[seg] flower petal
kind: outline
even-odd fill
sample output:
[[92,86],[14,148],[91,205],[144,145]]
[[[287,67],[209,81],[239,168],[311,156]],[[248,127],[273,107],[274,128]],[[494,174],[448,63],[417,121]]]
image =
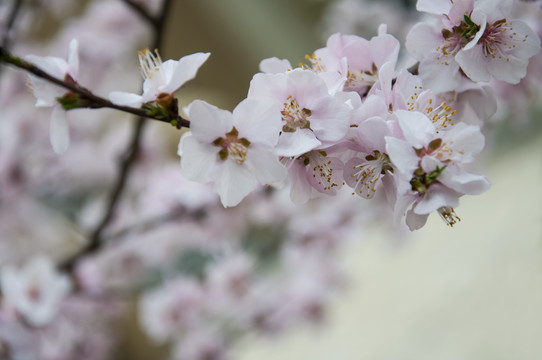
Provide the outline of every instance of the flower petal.
[[273,148],[264,146],[253,146],[251,145],[247,152],[245,164],[256,177],[260,184],[264,185],[269,184],[276,184],[282,181],[286,177],[287,173],[285,168],[279,161],[277,156]]
[[311,150],[322,144],[318,139],[317,139],[312,131],[308,129],[298,129],[294,132],[283,132],[279,138],[277,146],[276,145],[277,154],[281,156],[298,156]]
[[65,152],[69,145],[69,128],[67,119],[67,115],[66,111],[59,106],[54,106],[51,116],[50,133],[50,139],[53,149],[57,154],[61,154]]
[[109,100],[117,105],[126,106],[138,107],[138,108],[142,105],[143,101],[143,96],[135,94],[126,92],[115,91],[110,93],[109,94]]
[[215,147],[209,144],[200,143],[195,137],[193,137],[191,132],[186,132],[181,138],[178,148],[178,153],[181,157],[180,164],[182,173],[187,179],[204,183],[211,180],[210,173],[213,166],[216,166],[218,148]]
[[160,90],[166,93],[171,93],[177,90],[188,81],[193,79],[196,75],[198,70],[208,58],[210,55],[210,53],[203,53],[199,52],[194,54],[188,55],[183,57],[179,60],[177,65],[172,74],[164,74],[164,77],[169,80],[166,85],[162,88]]
[[78,75],[79,67],[78,44],[77,40],[76,39],[72,39],[69,45],[69,50],[67,66],[66,72],[74,79],[77,79]]
[[221,201],[224,207],[236,206],[247,195],[254,190],[257,184],[255,177],[247,167],[239,164],[232,160],[228,159],[222,163],[219,170],[215,172],[214,181],[215,185],[214,187],[220,196]]
[[221,109],[202,100],[194,100],[186,109],[191,122],[190,126],[193,136],[201,142],[210,143],[220,137],[224,137],[224,135],[232,130],[233,124],[233,119],[232,115],[229,111]]
[[270,99],[245,99],[233,110],[233,121],[234,125],[239,132],[239,137],[245,137],[252,143],[264,144],[269,146],[273,146],[277,143],[282,126],[280,110],[276,105],[276,103]]

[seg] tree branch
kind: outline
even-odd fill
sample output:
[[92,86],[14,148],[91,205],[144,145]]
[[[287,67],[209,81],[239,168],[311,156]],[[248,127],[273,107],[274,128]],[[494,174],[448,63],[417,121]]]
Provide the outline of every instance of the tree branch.
[[80,106],[74,108],[89,108],[93,109],[104,108],[109,108],[121,111],[142,117],[148,118],[162,122],[171,123],[174,121],[177,128],[186,127],[190,127],[190,122],[179,115],[170,115],[166,118],[151,114],[144,109],[125,106],[117,105],[106,99],[96,95],[87,89],[71,82],[65,81],[52,76],[34,65],[8,52],[4,47],[0,47],[0,62],[7,63],[26,71],[38,77],[64,88],[70,92],[79,96],[81,101]]
[[[112,219],[118,203],[124,189],[127,180],[135,163],[140,148],[140,144],[144,128],[146,122],[144,117],[140,117],[135,125],[131,141],[126,153],[126,156],[121,165],[118,177],[112,191],[105,214],[100,222],[92,233],[87,244],[83,249],[60,265],[61,269],[71,272],[77,261],[84,257],[96,252],[100,249],[103,243],[102,234]],[[160,47],[162,41],[163,27],[171,2],[170,0],[164,0],[160,14],[156,17],[156,21],[153,25],[154,35],[153,47],[156,48]],[[181,118],[185,122],[189,123],[188,121]]]

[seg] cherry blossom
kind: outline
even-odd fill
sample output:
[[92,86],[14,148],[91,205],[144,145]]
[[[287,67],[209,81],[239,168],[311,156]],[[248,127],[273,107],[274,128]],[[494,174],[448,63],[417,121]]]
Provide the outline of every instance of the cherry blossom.
[[452,214],[444,217],[445,221],[452,226],[456,221],[451,209],[458,205],[458,198],[465,194],[479,194],[489,189],[489,181],[483,176],[471,173],[465,169],[464,165],[472,162],[477,154],[483,149],[484,139],[478,127],[464,124],[458,124],[446,131],[438,131],[433,122],[425,115],[419,112],[400,110],[396,113],[404,138],[386,137],[386,149],[395,170],[394,177],[397,188],[395,209],[397,220],[412,204],[412,208],[407,215],[407,223],[412,230],[423,226],[429,213],[437,210],[443,214]]
[[329,146],[329,144],[340,140],[347,132],[350,119],[350,109],[346,103],[339,98],[329,94],[327,85],[318,75],[308,70],[297,69],[283,73],[276,73],[256,74],[253,78],[249,89],[248,98],[253,99],[268,99],[274,101],[276,110],[282,114],[282,130],[276,148],[279,156],[295,157],[314,149]]
[[[52,84],[45,80],[30,74],[30,84],[33,94],[37,97],[36,107],[52,107],[50,131],[50,140],[55,152],[59,154],[64,153],[67,149],[69,145],[69,140],[68,113],[62,109],[61,104],[56,99],[62,97],[66,94],[66,90]],[[26,56],[26,59],[53,77],[64,80],[72,84],[76,84],[79,69],[78,44],[77,39],[72,39],[69,45],[69,53],[67,61],[61,58],[49,56],[44,57],[33,55]]]
[[163,62],[157,51],[154,53],[147,49],[139,50],[138,56],[140,67],[140,71],[144,79],[142,95],[123,92],[110,92],[109,97],[112,102],[117,104],[138,107],[145,103],[156,101],[171,97],[173,93],[183,86],[187,82],[195,77],[198,70],[209,57],[211,53],[197,53],[185,56],[176,61],[171,59]]
[[194,101],[187,109],[191,120],[191,131],[183,135],[179,144],[179,154],[181,158],[181,170],[186,178],[200,182],[213,182],[215,190],[219,193],[221,201],[224,206],[235,206],[249,193],[255,188],[258,182],[263,185],[280,183],[286,175],[286,171],[279,161],[274,149],[279,136],[280,126],[280,114],[271,101],[249,99],[245,99],[234,109],[233,113],[220,109],[201,100]]
[[2,268],[1,275],[1,282],[3,295],[6,303],[16,309],[25,319],[30,324],[34,326],[41,326],[50,322],[54,317],[60,303],[70,290],[70,282],[66,275],[62,275],[57,272],[50,258],[43,256],[36,256],[27,262],[22,268],[18,269],[9,265]]
[[417,23],[407,37],[406,47],[416,59],[420,60],[419,71],[425,85],[439,92],[453,90],[465,80],[459,70],[474,82],[488,81],[492,77],[515,85],[525,76],[529,59],[540,51],[540,39],[524,21],[507,19],[513,1],[507,0],[484,1],[477,0],[450,2],[445,0],[437,1],[419,0],[417,6],[418,10],[442,16],[442,26],[425,23]]
[[379,35],[369,40],[353,35],[345,35],[338,33],[331,35],[328,40],[325,48],[316,50],[312,56],[308,58],[312,65],[313,70],[319,73],[338,72],[344,79],[343,91],[356,91],[363,95],[366,91],[378,78],[378,72],[383,63],[392,62],[394,67],[397,60],[400,46],[398,40],[392,36],[386,33],[386,29],[384,25],[379,31]]

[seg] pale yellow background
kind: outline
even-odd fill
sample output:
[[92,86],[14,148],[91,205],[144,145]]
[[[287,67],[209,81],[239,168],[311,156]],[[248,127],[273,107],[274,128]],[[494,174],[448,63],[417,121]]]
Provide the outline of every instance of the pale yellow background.
[[493,188],[483,196],[464,198],[458,210],[464,220],[452,229],[446,227],[436,215],[423,230],[416,232],[410,241],[400,248],[394,247],[377,232],[367,236],[362,243],[350,245],[345,260],[353,278],[350,288],[333,303],[327,324],[321,329],[302,328],[287,337],[272,341],[251,338],[240,350],[242,360],[292,359],[398,360],[542,360],[542,206],[542,137],[525,144],[490,163],[486,173],[493,181]]

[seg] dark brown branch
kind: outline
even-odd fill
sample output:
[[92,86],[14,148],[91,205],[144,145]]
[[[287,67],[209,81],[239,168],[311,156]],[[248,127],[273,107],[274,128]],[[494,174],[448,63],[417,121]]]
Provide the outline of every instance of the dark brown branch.
[[164,118],[150,114],[144,109],[125,106],[117,105],[106,99],[94,94],[87,89],[76,84],[70,81],[64,81],[50,75],[34,65],[22,59],[11,54],[4,48],[0,46],[0,62],[8,63],[26,71],[38,77],[64,88],[70,92],[79,95],[81,105],[75,108],[90,108],[94,109],[103,108],[111,108],[138,116],[144,117],[163,122],[170,123],[174,120],[178,128],[183,127],[189,127],[190,122],[179,115],[173,117]]
[[14,27],[18,14],[22,6],[23,1],[21,0],[16,0],[13,5],[13,7],[8,19],[5,31],[1,41],[1,46],[6,49],[9,48],[10,42],[10,35],[11,31]]
[[[11,44],[11,30],[15,27],[15,23],[19,13],[22,6],[23,0],[16,0],[13,5],[11,12],[9,15],[6,27],[4,31],[5,31],[2,38],[0,43],[0,47],[5,49],[9,49]],[[3,70],[0,66],[0,76]]]
[[[105,215],[92,233],[86,246],[79,252],[61,264],[61,268],[66,271],[71,272],[75,264],[82,258],[98,251],[101,247],[103,243],[102,234],[112,219],[119,200],[121,196],[138,154],[140,147],[140,143],[146,121],[144,117],[140,117],[135,125],[131,142],[126,152],[126,156],[121,165],[118,177],[109,199],[107,209]],[[153,47],[156,48],[160,47],[162,39],[163,26],[171,1],[169,0],[164,0],[160,14],[156,18],[156,23],[153,23],[154,36]]]

